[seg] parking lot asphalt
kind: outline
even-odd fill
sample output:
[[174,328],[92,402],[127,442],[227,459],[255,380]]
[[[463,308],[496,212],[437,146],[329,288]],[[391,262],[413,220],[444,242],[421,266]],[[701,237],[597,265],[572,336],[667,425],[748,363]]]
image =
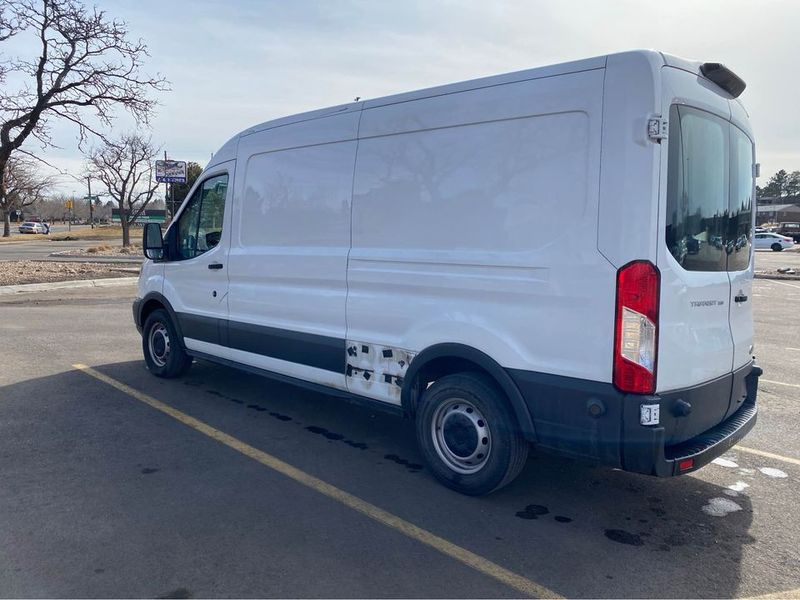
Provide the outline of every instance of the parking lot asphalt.
[[[0,597],[514,597],[537,594],[576,597],[703,597],[800,596],[800,526],[797,500],[800,489],[800,321],[800,282],[755,281],[756,355],[765,371],[760,389],[760,417],[754,431],[722,460],[684,477],[661,480],[535,453],[515,483],[486,498],[467,498],[438,485],[421,465],[411,422],[315,393],[199,361],[182,380],[159,380],[145,370],[130,310],[134,287],[58,291],[0,298],[0,582]],[[86,364],[115,385],[73,367]],[[296,470],[282,473],[282,463]]]
[[755,252],[755,265],[756,271],[763,270],[775,270],[779,268],[794,268],[800,275],[800,244],[796,244],[794,248],[778,252],[774,252],[770,250],[760,250]]

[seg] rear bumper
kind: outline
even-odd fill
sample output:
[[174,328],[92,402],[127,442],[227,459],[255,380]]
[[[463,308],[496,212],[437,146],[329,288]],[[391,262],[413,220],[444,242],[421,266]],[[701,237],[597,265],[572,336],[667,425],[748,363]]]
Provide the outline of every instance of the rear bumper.
[[[543,449],[557,454],[585,458],[628,471],[664,477],[688,473],[702,467],[740,441],[756,424],[758,378],[763,371],[752,363],[728,375],[702,385],[654,396],[629,395],[619,392],[609,384],[545,375],[524,371],[508,370],[517,384],[532,416],[535,430],[527,436]],[[640,408],[643,404],[658,405],[661,417],[658,425],[641,425]],[[728,410],[720,413],[720,399],[728,400]],[[680,414],[681,405],[688,403],[691,407],[689,414]]]
[[756,423],[758,410],[756,401],[758,378],[763,371],[758,367],[752,364],[744,376],[746,395],[733,414],[717,425],[693,437],[679,443],[669,445],[666,441],[666,430],[662,427],[640,427],[623,446],[623,465],[626,470],[666,477],[683,474],[693,471],[707,464],[728,450],[746,436]]

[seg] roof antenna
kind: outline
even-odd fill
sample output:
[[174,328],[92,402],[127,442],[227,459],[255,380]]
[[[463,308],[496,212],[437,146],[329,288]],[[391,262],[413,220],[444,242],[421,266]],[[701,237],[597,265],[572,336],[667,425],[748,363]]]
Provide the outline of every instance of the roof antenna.
[[355,97],[354,101],[357,102],[359,101],[361,97],[360,96],[356,96],[358,97]]

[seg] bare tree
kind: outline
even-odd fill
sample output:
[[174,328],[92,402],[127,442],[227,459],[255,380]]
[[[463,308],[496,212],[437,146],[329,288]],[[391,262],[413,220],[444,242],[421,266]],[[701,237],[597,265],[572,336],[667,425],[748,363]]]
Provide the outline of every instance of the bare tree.
[[[36,59],[9,58],[0,54],[0,186],[0,200],[6,193],[5,175],[9,158],[31,137],[46,146],[51,144],[48,125],[53,118],[72,122],[77,127],[81,147],[89,136],[103,137],[100,131],[91,125],[90,116],[104,126],[110,126],[116,107],[124,107],[139,123],[146,123],[155,105],[147,93],[168,89],[167,81],[161,76],[151,77],[142,73],[142,62],[148,55],[146,46],[142,40],[131,41],[126,23],[107,18],[106,12],[84,7],[78,0],[0,0],[0,43],[12,36],[27,33],[40,50]],[[10,73],[20,84],[15,90],[6,85]]]
[[52,178],[41,176],[33,161],[12,157],[6,166],[6,192],[0,199],[0,210],[3,214],[4,224],[4,237],[8,237],[10,233],[10,217],[12,212],[20,210],[41,200],[46,192],[54,183]]
[[137,134],[123,136],[119,141],[107,141],[99,148],[92,150],[89,154],[90,170],[93,178],[99,179],[119,208],[123,234],[123,246],[130,246],[130,226],[143,212],[152,200],[159,185],[154,176],[155,161],[160,149],[153,147],[150,139]]

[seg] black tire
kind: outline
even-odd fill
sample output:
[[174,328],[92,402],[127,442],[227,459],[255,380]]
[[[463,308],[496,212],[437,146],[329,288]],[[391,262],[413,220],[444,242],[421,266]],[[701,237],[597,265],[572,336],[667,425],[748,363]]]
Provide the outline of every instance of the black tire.
[[782,245],[776,242],[772,244],[771,249],[776,252],[782,251],[783,249]]
[[482,374],[465,372],[446,376],[438,380],[425,391],[419,405],[416,417],[416,430],[418,443],[426,463],[432,474],[444,485],[461,493],[472,496],[486,495],[508,484],[519,474],[527,459],[529,446],[521,434],[515,417],[507,399],[491,378]]
[[173,323],[165,309],[158,309],[149,314],[145,322],[142,334],[142,345],[144,357],[148,370],[156,376],[166,378],[175,378],[185,374],[191,365],[193,359],[188,356],[183,348]]

